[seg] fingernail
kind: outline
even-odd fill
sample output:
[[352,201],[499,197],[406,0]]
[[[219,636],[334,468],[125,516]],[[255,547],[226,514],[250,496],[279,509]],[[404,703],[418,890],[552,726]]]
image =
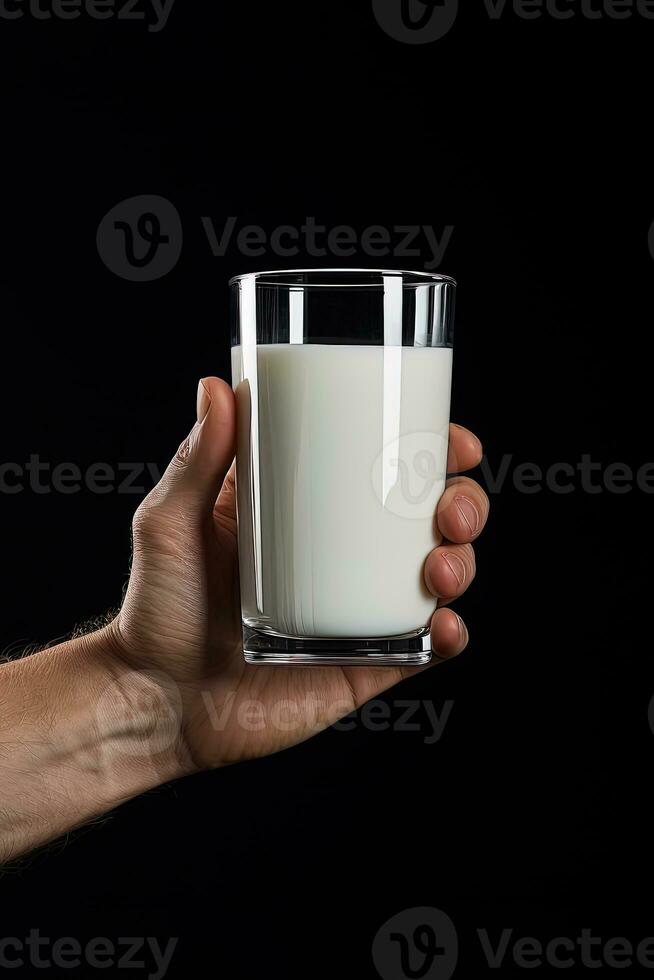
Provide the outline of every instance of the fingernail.
[[470,499],[462,496],[456,496],[455,503],[461,515],[471,534],[476,534],[479,528],[480,522],[480,516],[476,507]]
[[211,404],[211,397],[208,388],[205,383],[204,379],[200,379],[198,386],[196,404],[197,423],[201,423],[204,419],[208,411]]
[[444,553],[443,558],[452,573],[455,577],[459,587],[464,585],[466,577],[466,568],[464,563],[461,558],[457,555],[449,553]]
[[461,617],[456,613],[455,613],[458,623],[459,632],[460,640],[462,645],[462,649],[467,645],[469,638],[469,634],[466,626]]
[[482,444],[480,439],[476,434],[465,427],[460,425],[456,423],[451,423],[454,427],[470,435],[480,450],[482,449]]

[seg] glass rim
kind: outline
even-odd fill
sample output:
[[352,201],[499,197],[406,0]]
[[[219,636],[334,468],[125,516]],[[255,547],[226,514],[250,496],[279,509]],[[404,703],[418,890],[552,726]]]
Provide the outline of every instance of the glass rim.
[[[287,287],[331,288],[382,285],[382,283],[360,282],[287,282],[275,277],[287,277],[300,274],[312,274],[316,276],[334,275],[359,277],[394,276],[402,279],[407,286],[445,283],[457,286],[456,280],[451,277],[437,273],[412,270],[327,267],[329,268],[310,268],[271,270],[235,275],[227,281],[230,287],[240,282],[261,280],[265,277],[271,277],[268,281],[261,281],[261,285]],[[408,277],[415,277],[413,281],[404,281]]]

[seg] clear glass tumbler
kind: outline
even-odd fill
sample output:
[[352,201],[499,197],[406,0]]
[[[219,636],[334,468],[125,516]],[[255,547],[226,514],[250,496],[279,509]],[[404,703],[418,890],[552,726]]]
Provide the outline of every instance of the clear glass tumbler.
[[438,541],[434,512],[445,483],[449,422],[455,281],[445,276],[403,271],[323,269],[280,271],[237,276],[232,281],[232,375],[237,404],[237,512],[244,657],[248,662],[290,665],[414,665],[427,663],[431,656],[429,621],[436,603],[422,581],[425,558]]

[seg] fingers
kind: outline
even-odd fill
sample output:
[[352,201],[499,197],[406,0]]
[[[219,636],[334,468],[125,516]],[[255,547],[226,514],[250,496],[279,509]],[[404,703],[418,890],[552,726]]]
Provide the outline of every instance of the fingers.
[[474,578],[476,570],[474,550],[470,544],[457,545],[449,543],[432,551],[425,562],[424,575],[426,586],[432,594],[442,600],[450,600],[458,597],[464,593]]
[[235,404],[232,389],[223,381],[213,376],[201,380],[198,385],[196,411],[197,420],[187,438],[183,441],[156,489],[158,499],[172,499],[202,513],[211,513],[222,484],[234,458],[235,424]]
[[452,474],[462,472],[474,468],[481,462],[483,451],[481,442],[471,431],[453,423],[449,427],[449,444],[448,449],[447,472]]
[[455,477],[447,481],[445,490],[438,504],[436,515],[438,529],[447,540],[460,544],[472,541],[480,534],[487,520],[490,505],[488,497],[479,484],[467,477]]
[[432,662],[449,659],[456,656],[464,650],[469,640],[469,635],[466,627],[461,617],[450,608],[436,609],[431,621],[431,636],[433,655]]
[[354,690],[357,708],[366,701],[390,688],[401,681],[429,669],[455,657],[465,649],[469,640],[468,631],[462,619],[450,608],[438,608],[432,616],[430,627],[432,650],[432,658],[428,665],[415,667],[381,668],[372,668],[366,672],[366,676],[360,679],[359,668],[353,668],[348,672],[350,688]]
[[432,658],[427,666],[399,668],[400,680],[412,676],[457,656],[465,649],[469,641],[468,630],[460,616],[451,609],[447,608],[438,608],[431,618],[430,630],[432,649]]
[[232,534],[236,534],[236,497],[235,474],[235,462],[232,462],[223,482],[220,492],[215,504],[214,511],[214,517],[218,523]]

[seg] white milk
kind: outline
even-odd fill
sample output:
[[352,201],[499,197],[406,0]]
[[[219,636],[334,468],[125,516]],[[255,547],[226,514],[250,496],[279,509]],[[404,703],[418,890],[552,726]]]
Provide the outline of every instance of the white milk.
[[[436,604],[423,584],[423,561],[438,542],[433,515],[444,486],[450,401],[452,351],[448,348],[430,348],[276,344],[232,349],[233,380],[238,406],[237,472],[241,590],[244,621],[252,626],[267,628],[289,636],[354,638],[395,636],[426,625]],[[250,404],[260,406],[250,428]]]

